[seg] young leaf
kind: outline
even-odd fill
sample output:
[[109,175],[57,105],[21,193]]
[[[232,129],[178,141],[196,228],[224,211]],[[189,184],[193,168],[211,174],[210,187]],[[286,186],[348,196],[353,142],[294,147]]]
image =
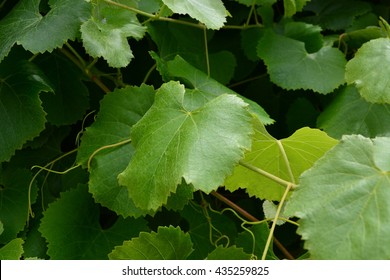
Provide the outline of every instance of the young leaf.
[[146,229],[146,222],[142,219],[124,219],[119,217],[112,227],[106,229],[102,229],[99,223],[99,206],[95,204],[85,185],[80,185],[70,191],[62,193],[60,198],[56,201],[49,205],[41,221],[40,231],[46,239],[48,243],[48,255],[53,259],[107,259],[107,254],[111,251],[113,247],[120,244],[127,239],[137,235],[139,231]]
[[349,134],[360,134],[366,137],[386,136],[390,135],[390,104],[373,104],[368,102],[360,96],[358,92],[354,86],[348,86],[342,88],[332,102],[321,114],[318,119],[318,127],[321,128],[332,137],[339,139],[344,135]]
[[[316,129],[304,128],[300,129],[288,138],[280,140],[273,138],[256,118],[254,124],[255,133],[252,139],[252,150],[246,153],[242,161],[262,169],[280,178],[290,182],[298,182],[298,178],[302,172],[311,167],[324,153],[335,145],[337,141],[329,137],[324,133]],[[248,194],[262,199],[275,200],[280,200],[285,190],[281,185],[243,166],[239,165],[235,167],[233,174],[226,179],[225,185],[228,190],[233,191],[241,188],[245,188]],[[283,157],[285,152],[286,158]]]
[[354,84],[363,98],[372,103],[390,103],[390,77],[389,79],[390,71],[384,66],[390,63],[390,38],[379,38],[370,41],[364,44],[358,50],[353,59],[349,60],[346,66],[345,78],[348,84]]
[[311,1],[309,0],[284,0],[284,16],[287,17],[291,17],[297,13],[297,12],[302,11],[302,8],[307,4],[305,3]]
[[166,0],[162,0],[165,5],[174,12],[180,14],[187,14],[193,18],[198,20],[206,25],[207,28],[212,29],[220,29],[224,24],[226,22],[227,12],[221,0],[212,0],[214,1],[206,0],[190,0],[184,1]]
[[139,236],[123,243],[123,245],[115,247],[115,248],[109,255],[109,259],[114,260],[185,260],[191,253],[193,251],[192,244],[189,234],[184,232],[178,227],[169,226],[171,227],[159,227],[157,231],[149,233],[145,232],[141,232]]
[[303,42],[286,37],[269,30],[265,34],[258,44],[257,52],[260,58],[264,60],[271,80],[280,87],[290,90],[303,89],[309,89],[324,94],[330,93],[344,82],[344,69],[346,62],[344,55],[337,49],[328,46],[322,47],[319,51],[312,53],[308,53]]
[[147,213],[136,208],[133,201],[131,200],[125,187],[119,186],[117,179],[118,174],[124,170],[128,164],[134,152],[133,146],[128,143],[113,147],[101,150],[95,154],[90,161],[90,157],[101,148],[116,144],[130,139],[130,132],[132,125],[139,121],[153,103],[154,97],[154,91],[153,87],[142,84],[141,87],[128,87],[114,91],[104,97],[100,105],[100,110],[94,123],[86,129],[81,139],[81,144],[78,151],[77,162],[85,166],[90,162],[90,170],[89,189],[96,201],[114,211],[119,215],[126,217],[131,216],[136,217]]
[[359,135],[343,136],[340,143],[331,150],[310,169],[301,176],[299,187],[294,192],[286,206],[286,213],[301,218],[298,232],[305,241],[305,245],[314,259],[390,259],[390,247],[383,244],[390,244],[390,206],[388,202],[390,197],[390,168],[389,164],[390,160],[390,138],[382,137],[371,139]]
[[127,187],[130,195],[137,206],[143,209],[155,210],[167,201],[168,196],[177,189],[183,178],[196,189],[209,192],[217,188],[223,183],[225,177],[231,172],[233,167],[243,155],[244,150],[250,148],[251,116],[246,109],[247,105],[239,98],[233,95],[223,94],[197,107],[191,106],[191,100],[186,99],[184,87],[177,82],[170,82],[163,85],[156,94],[155,102],[151,108],[146,114],[132,129],[132,143],[136,149],[136,152],[127,168],[118,176],[120,184]]
[[227,248],[220,246],[219,246],[207,256],[207,260],[250,260],[252,256],[249,254],[245,253],[243,249],[241,248],[237,248],[236,246],[232,246]]
[[43,73],[34,65],[26,61],[16,61],[13,59],[7,59],[1,63],[0,70],[0,129],[1,133],[0,138],[0,162],[9,160],[16,150],[22,148],[22,145],[36,136],[45,128],[45,113],[43,110],[39,96],[42,91],[48,92],[53,90]]
[[95,12],[94,12],[92,17],[81,26],[81,37],[85,48],[90,55],[94,57],[103,57],[111,67],[115,67],[118,68],[127,66],[133,57],[133,55],[127,40],[127,37],[132,37],[136,39],[141,39],[145,33],[145,29],[139,22],[134,12],[118,7],[104,3],[104,1],[99,1],[94,7]]
[[22,238],[17,238],[12,240],[0,248],[0,260],[20,260],[22,256],[23,252],[23,246],[22,246],[24,242]]
[[[4,231],[0,236],[0,244],[3,244],[17,237],[17,234],[24,229],[27,221],[27,217],[29,209],[29,184],[32,178],[31,172],[26,169],[20,169],[8,168],[4,170],[0,169],[0,184],[1,188],[0,193],[0,219],[4,227]],[[31,203],[34,203],[37,196],[37,189],[35,184],[33,184],[31,192]]]
[[50,52],[54,49],[62,46],[68,40],[74,40],[79,31],[80,25],[90,14],[90,4],[85,1],[75,0],[66,0],[48,1],[51,9],[44,16],[40,14],[40,4],[41,0],[21,0],[5,18],[0,21],[0,62],[8,54],[12,46],[16,43],[21,44],[25,49],[35,53],[48,51]]

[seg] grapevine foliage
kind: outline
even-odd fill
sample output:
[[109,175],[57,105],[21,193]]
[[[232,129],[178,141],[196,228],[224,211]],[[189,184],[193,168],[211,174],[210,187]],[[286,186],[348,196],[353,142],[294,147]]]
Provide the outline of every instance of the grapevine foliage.
[[285,0],[196,0],[182,1],[160,0],[21,0],[1,2],[0,11],[0,259],[7,259],[227,259],[389,259],[390,225],[390,107],[389,86],[390,40],[389,9],[385,1]]

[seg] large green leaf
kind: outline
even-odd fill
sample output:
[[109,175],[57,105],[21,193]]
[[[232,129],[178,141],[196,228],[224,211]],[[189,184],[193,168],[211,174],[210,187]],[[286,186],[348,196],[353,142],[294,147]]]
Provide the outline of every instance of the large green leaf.
[[[316,129],[304,128],[297,130],[294,134],[287,138],[281,140],[277,140],[269,134],[258,120],[254,120],[254,125],[255,133],[252,140],[252,150],[246,153],[243,162],[262,169],[286,181],[297,183],[301,173],[309,168],[327,151],[337,143],[337,141],[329,137],[323,132]],[[262,199],[275,200],[280,200],[286,188],[277,183],[241,165],[236,166],[232,175],[226,179],[225,184],[227,189],[233,191],[241,188],[245,188],[248,194]]]
[[2,247],[0,249],[0,260],[19,260],[22,256],[23,250],[23,246],[22,246],[24,242],[22,238],[17,238],[12,240],[8,243]]
[[260,58],[264,60],[271,80],[280,87],[290,90],[303,89],[309,89],[324,94],[330,93],[344,82],[344,69],[346,62],[344,55],[338,49],[326,46],[313,53],[308,53],[303,42],[286,37],[269,30],[265,34],[258,44],[257,52]]
[[41,0],[21,0],[5,18],[0,21],[0,61],[8,54],[12,46],[16,43],[20,44],[26,49],[34,53],[49,51],[61,46],[68,40],[74,40],[79,31],[80,25],[90,14],[90,4],[85,1],[75,0],[53,0],[49,1],[50,9],[44,16],[40,14],[40,4]]
[[117,246],[109,255],[109,259],[120,260],[185,260],[191,253],[193,251],[192,244],[189,234],[184,232],[178,227],[169,226],[171,227],[159,227],[157,231],[149,233],[145,232],[141,232],[139,236],[129,241],[125,241],[122,246]]
[[127,239],[137,235],[139,231],[146,229],[146,222],[142,219],[123,218],[119,217],[112,227],[103,230],[99,223],[99,206],[95,204],[85,185],[80,185],[75,188],[67,192],[62,193],[60,198],[56,201],[49,205],[41,221],[40,231],[46,239],[48,243],[48,249],[47,254],[53,259],[107,259],[107,254],[111,251],[113,247],[120,244]]
[[29,201],[29,185],[32,178],[31,172],[26,169],[15,169],[11,168],[3,169],[0,168],[0,220],[4,226],[4,230],[0,237],[0,244],[3,244],[17,237],[18,233],[23,230],[26,224],[29,210],[29,202],[34,203],[37,196],[37,189],[35,184],[32,185],[30,196],[31,201]]
[[318,119],[318,127],[320,127],[332,137],[339,138],[346,134],[360,134],[367,137],[386,136],[390,135],[390,104],[376,104],[370,103],[361,97],[354,86],[348,86],[342,88],[330,105],[322,112]]
[[194,67],[179,56],[176,56],[173,60],[166,62],[166,70],[169,75],[183,80],[189,87],[194,89],[195,94],[202,95],[205,100],[210,100],[222,94],[231,94],[236,95],[243,99],[246,103],[250,104],[248,108],[250,112],[256,114],[262,122],[264,124],[271,124],[274,122],[264,110],[263,108],[256,103],[240,95],[209,77],[203,72]]
[[[94,123],[86,129],[81,139],[81,144],[78,151],[77,162],[86,167],[89,159],[94,153],[103,147],[125,141],[130,139],[130,132],[132,125],[138,122],[151,106],[154,99],[154,90],[152,86],[142,85],[139,87],[128,87],[114,91],[104,97],[100,105],[100,110]],[[118,174],[124,170],[128,164],[134,152],[134,147],[128,143],[126,144],[101,150],[95,154],[90,162],[90,170],[89,188],[96,201],[125,217],[130,216],[139,216],[145,212],[137,209],[128,194],[127,188],[119,186],[117,179]]]
[[214,29],[219,29],[223,26],[226,21],[226,18],[228,14],[221,0],[189,0],[185,1],[167,0],[162,0],[164,4],[168,6],[173,12],[181,14],[187,14],[205,24],[207,28]]
[[222,184],[226,176],[232,171],[233,167],[243,155],[244,151],[250,147],[251,121],[251,116],[246,109],[247,105],[239,98],[233,95],[223,94],[207,102],[196,100],[196,96],[190,95],[188,99],[185,94],[184,86],[176,82],[170,82],[163,85],[156,94],[155,102],[151,108],[139,122],[132,128],[132,143],[137,150],[129,165],[119,176],[119,183],[127,187],[130,195],[137,206],[143,209],[156,209],[166,202],[169,195],[176,190],[183,178],[196,189],[202,190],[208,193]]
[[94,6],[93,16],[81,26],[81,37],[85,48],[90,55],[94,57],[103,57],[110,66],[119,68],[127,66],[133,57],[127,38],[132,37],[136,39],[141,39],[145,33],[145,27],[141,26],[137,18],[135,13],[126,9],[105,3],[104,1],[98,1]]
[[375,103],[390,103],[390,72],[386,66],[390,61],[390,38],[379,38],[370,41],[364,44],[358,50],[353,59],[347,62],[345,77],[347,83],[354,84],[359,91],[362,97],[366,99],[367,101]]
[[371,139],[359,135],[343,136],[340,143],[331,150],[310,169],[302,175],[299,186],[293,194],[286,207],[287,214],[295,215],[301,219],[298,232],[305,241],[305,246],[309,251],[312,257],[316,259],[390,259],[390,253],[390,227],[390,206],[389,202],[390,196],[390,138],[382,137]]
[[39,97],[39,93],[43,91],[53,91],[44,74],[36,67],[33,64],[26,61],[17,61],[9,58],[0,64],[0,152],[0,161],[8,161],[17,149],[20,149],[24,143],[38,135],[45,127],[45,115]]

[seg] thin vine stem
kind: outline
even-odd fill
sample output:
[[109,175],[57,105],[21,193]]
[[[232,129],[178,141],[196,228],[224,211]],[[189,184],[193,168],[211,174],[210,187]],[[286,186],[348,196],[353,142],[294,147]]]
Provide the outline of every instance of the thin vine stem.
[[294,176],[292,172],[291,166],[284,148],[281,141],[280,140],[276,140],[276,142],[280,151],[282,155],[282,157],[285,163],[289,176],[292,183],[295,184],[295,180]]
[[291,190],[292,186],[292,184],[289,184],[286,189],[280,201],[271,226],[269,235],[268,236],[266,244],[264,249],[263,254],[261,259],[264,260],[266,259],[266,256],[272,240],[276,226],[276,224],[278,220],[285,201],[290,190]]
[[92,159],[96,156],[96,154],[102,151],[103,150],[120,146],[131,142],[131,139],[127,139],[122,141],[121,141],[117,143],[112,144],[104,146],[101,147],[96,150],[92,153],[88,159],[87,165],[87,169],[90,170],[91,164]]
[[255,172],[266,177],[279,184],[287,188],[287,187],[291,185],[292,190],[293,189],[297,186],[292,182],[290,182],[276,176],[262,169],[252,165],[248,163],[241,160],[240,159],[239,164],[249,169],[250,170]]

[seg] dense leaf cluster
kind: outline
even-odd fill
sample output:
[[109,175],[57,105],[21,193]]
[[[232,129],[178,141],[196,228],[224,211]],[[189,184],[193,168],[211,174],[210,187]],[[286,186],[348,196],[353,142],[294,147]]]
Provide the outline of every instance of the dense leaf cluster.
[[344,0],[194,0],[182,1],[160,0],[21,0],[1,2],[0,7],[0,259],[270,259],[293,258],[332,259],[390,259],[390,226],[390,109],[390,42],[389,7],[386,1]]

